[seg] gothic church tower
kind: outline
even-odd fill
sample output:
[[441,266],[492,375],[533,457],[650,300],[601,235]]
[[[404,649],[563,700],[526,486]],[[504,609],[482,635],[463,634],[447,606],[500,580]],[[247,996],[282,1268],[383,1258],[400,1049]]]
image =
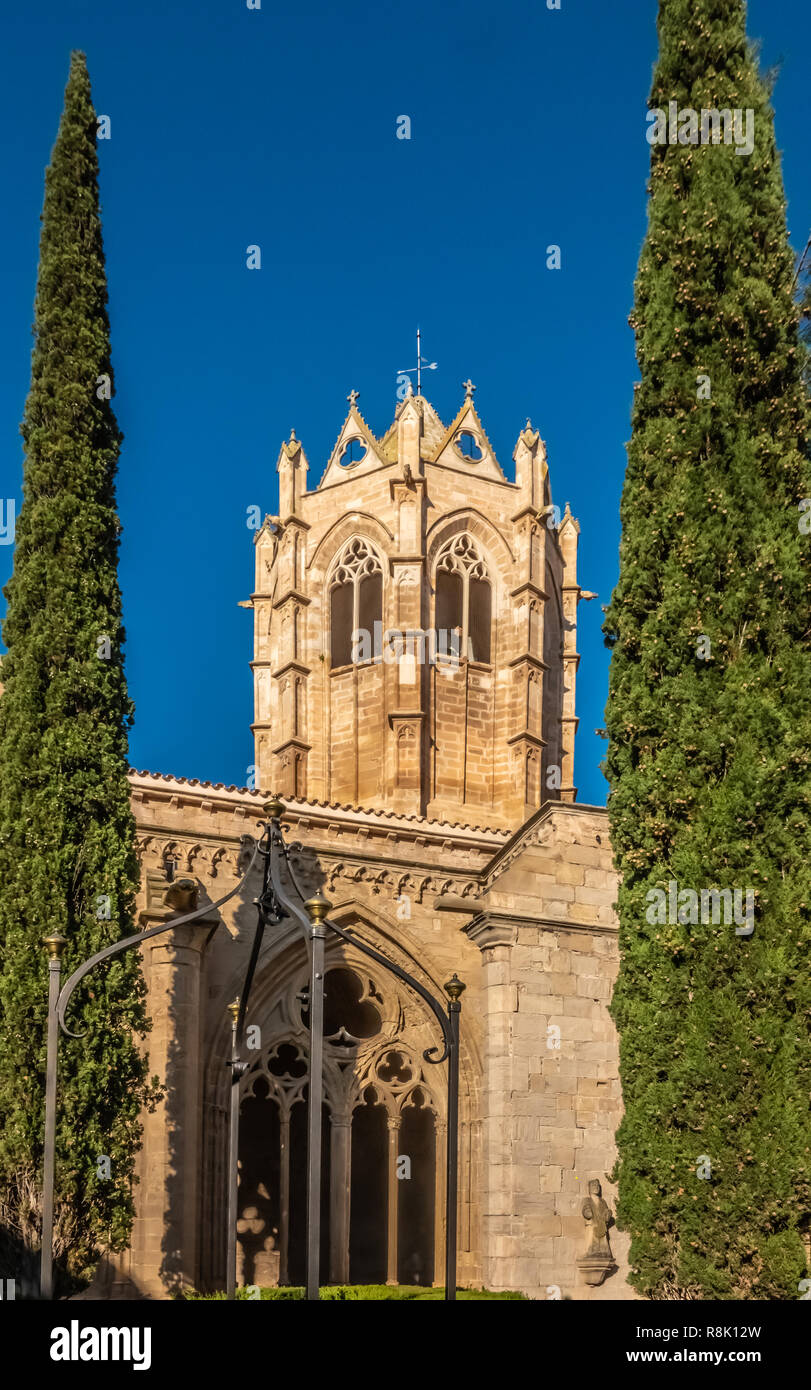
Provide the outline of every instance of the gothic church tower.
[[463,406],[448,427],[422,395],[405,397],[388,432],[377,439],[356,407],[357,392],[318,486],[308,491],[308,459],[294,431],[279,454],[280,515],[266,518],[256,537],[254,677],[256,786],[280,795],[514,830],[547,800],[574,801],[576,638],[578,525],[567,508],[563,519],[552,505],[545,446],[528,421],[515,446],[516,482],[508,482],[482,426],[468,381]]

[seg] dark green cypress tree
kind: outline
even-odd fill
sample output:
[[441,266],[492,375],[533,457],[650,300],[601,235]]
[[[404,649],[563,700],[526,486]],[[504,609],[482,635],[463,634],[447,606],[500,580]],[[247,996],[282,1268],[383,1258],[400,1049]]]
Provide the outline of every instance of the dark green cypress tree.
[[[43,1136],[47,970],[41,937],[54,929],[67,936],[63,980],[84,958],[132,930],[137,868],[127,777],[127,733],[132,718],[122,664],[123,630],[117,568],[119,528],[114,484],[121,437],[108,396],[112,381],[106,280],[98,197],[97,127],[84,55],[73,53],[59,132],[46,176],[35,314],[32,378],[22,429],[25,448],[23,498],[17,523],[14,573],[8,585],[0,707],[0,1154],[0,1216],[5,1274],[22,1278],[38,1269]],[[146,1070],[133,1036],[145,1032],[143,981],[134,951],[97,969],[76,993],[68,1018],[88,1031],[81,1041],[61,1041],[56,1179],[56,1227],[62,1266],[81,1274],[102,1248],[121,1248],[131,1222],[133,1157],[139,1142],[139,1108],[147,1096]],[[101,1155],[111,1159],[111,1177],[105,1178]]]
[[[625,1115],[618,1134],[619,1224],[631,1231],[632,1282],[651,1298],[797,1299],[811,1212],[811,979],[810,956],[811,543],[799,505],[811,492],[806,444],[808,420],[782,179],[769,100],[746,39],[743,0],[660,0],[651,108],[750,109],[754,114],[754,150],[747,155],[724,143],[652,145],[648,229],[640,257],[632,319],[640,368],[621,511],[620,574],[604,627],[613,650],[607,715],[610,824],[620,887],[620,972],[612,1008],[619,1031]],[[661,921],[652,891],[673,882],[682,890],[754,889],[754,935],[737,935],[735,924],[693,922],[688,898],[677,903],[685,921]]]
[[799,259],[795,279],[797,285],[801,320],[801,335],[806,355],[804,373],[807,389],[811,395],[811,239],[810,237]]

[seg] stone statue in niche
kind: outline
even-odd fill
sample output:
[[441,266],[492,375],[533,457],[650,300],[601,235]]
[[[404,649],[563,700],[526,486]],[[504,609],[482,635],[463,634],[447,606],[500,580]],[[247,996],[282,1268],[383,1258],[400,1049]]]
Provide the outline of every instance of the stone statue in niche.
[[613,1220],[610,1208],[602,1196],[600,1180],[594,1179],[588,1183],[589,1196],[582,1201],[581,1213],[586,1224],[589,1242],[585,1254],[578,1258],[577,1263],[587,1284],[594,1286],[601,1284],[607,1275],[616,1268],[610,1247],[608,1236],[608,1229]]

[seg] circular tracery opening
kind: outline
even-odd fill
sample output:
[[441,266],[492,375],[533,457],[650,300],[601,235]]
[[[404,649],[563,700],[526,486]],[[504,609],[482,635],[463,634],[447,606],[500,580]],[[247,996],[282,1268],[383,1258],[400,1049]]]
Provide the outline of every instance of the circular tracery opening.
[[362,461],[365,457],[368,451],[366,443],[359,436],[354,436],[346,441],[339,460],[342,467],[350,467]]
[[462,430],[455,436],[454,443],[456,448],[465,460],[469,462],[479,462],[483,457],[483,452],[473,432],[468,430]]
[[291,1043],[285,1043],[280,1044],[275,1050],[268,1063],[268,1069],[275,1076],[281,1078],[301,1079],[307,1074],[307,1060],[301,1056],[298,1048]]
[[[324,1039],[336,1046],[351,1046],[374,1037],[379,1033],[382,1025],[382,999],[371,979],[363,979],[355,972],[345,967],[336,967],[327,971],[324,986]],[[302,1022],[309,1030],[309,992],[305,990],[302,1006]]]
[[413,1069],[402,1053],[396,1050],[392,1050],[384,1056],[378,1064],[377,1071],[379,1078],[393,1087],[402,1087],[413,1079]]

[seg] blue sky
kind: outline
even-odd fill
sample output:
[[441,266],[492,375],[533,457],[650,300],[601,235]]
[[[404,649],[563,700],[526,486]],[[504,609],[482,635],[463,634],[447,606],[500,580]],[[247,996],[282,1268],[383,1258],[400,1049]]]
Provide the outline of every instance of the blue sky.
[[[372,429],[381,434],[394,416],[397,369],[412,364],[418,322],[425,356],[440,363],[423,388],[448,423],[462,402],[461,380],[472,376],[483,423],[505,469],[527,415],[547,442],[555,501],[570,504],[581,525],[580,580],[601,597],[580,607],[577,778],[580,800],[603,804],[607,788],[599,768],[608,661],[599,626],[616,575],[619,503],[636,363],[627,317],[645,220],[646,102],[656,49],[655,0],[562,0],[561,11],[548,11],[543,0],[391,6],[267,0],[254,12],[241,0],[116,0],[115,5],[41,0],[7,9],[0,23],[3,218],[0,233],[0,448],[2,497],[20,497],[22,456],[18,427],[27,393],[43,176],[57,128],[71,48],[87,52],[96,110],[111,117],[112,139],[100,143],[101,184],[119,420],[125,435],[119,477],[127,674],[137,710],[130,757],[135,767],[243,785],[252,759],[251,615],[236,606],[253,588],[253,547],[245,509],[277,510],[277,449],[294,425],[318,478],[344,417],[351,387]],[[774,97],[794,248],[803,246],[811,223],[808,134],[811,124],[811,9],[805,0],[749,0],[749,34],[762,42],[762,65],[783,64]],[[546,270],[545,247],[562,246],[561,272]],[[247,245],[262,246],[262,271],[246,270]],[[11,573],[12,547],[0,545],[0,583]],[[411,117],[411,141],[396,139],[396,117]]]

